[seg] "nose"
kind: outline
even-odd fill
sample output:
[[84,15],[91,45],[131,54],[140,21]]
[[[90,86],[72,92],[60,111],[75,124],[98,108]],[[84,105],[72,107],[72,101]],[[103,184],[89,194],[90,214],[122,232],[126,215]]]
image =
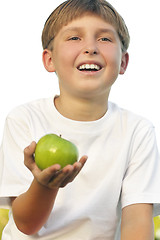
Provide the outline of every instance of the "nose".
[[95,41],[91,40],[88,40],[85,45],[83,50],[84,54],[93,55],[99,54],[98,53],[98,49]]
[[96,55],[97,53],[97,51],[93,50],[95,51],[91,50],[85,50],[85,54]]

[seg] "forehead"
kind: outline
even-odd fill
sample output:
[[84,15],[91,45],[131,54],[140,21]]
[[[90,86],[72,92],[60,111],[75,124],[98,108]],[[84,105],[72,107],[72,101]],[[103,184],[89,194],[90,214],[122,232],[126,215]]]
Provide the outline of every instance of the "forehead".
[[86,15],[85,15],[80,18],[75,19],[71,21],[66,25],[63,26],[59,31],[58,35],[60,34],[64,34],[70,32],[78,32],[88,30],[93,30],[101,32],[109,32],[115,34],[117,34],[116,28],[108,22],[104,20],[104,19],[99,16],[95,15],[88,14]]

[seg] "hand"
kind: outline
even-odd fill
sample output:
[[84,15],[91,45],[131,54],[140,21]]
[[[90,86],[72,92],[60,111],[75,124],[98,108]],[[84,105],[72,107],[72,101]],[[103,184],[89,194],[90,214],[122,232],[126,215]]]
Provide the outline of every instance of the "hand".
[[30,170],[37,181],[42,185],[51,189],[57,188],[64,187],[69,183],[73,181],[83,167],[87,159],[87,156],[83,156],[80,160],[72,165],[68,165],[61,169],[61,166],[58,164],[53,165],[43,170],[40,170],[36,164],[34,158],[34,154],[36,146],[36,142],[32,142],[29,146],[24,149],[24,163],[26,167]]

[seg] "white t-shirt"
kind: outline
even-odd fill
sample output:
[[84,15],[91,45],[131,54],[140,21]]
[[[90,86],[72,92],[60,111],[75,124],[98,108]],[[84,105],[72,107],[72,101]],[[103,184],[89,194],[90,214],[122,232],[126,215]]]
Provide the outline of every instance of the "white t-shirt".
[[130,112],[120,108],[116,105],[110,102],[107,113],[100,119],[96,121],[86,122],[73,121],[62,116],[56,109],[53,103],[53,98],[48,98],[35,101],[16,108],[8,116],[6,120],[3,139],[0,151],[0,203],[2,207],[10,205],[8,199],[12,196],[17,196],[26,191],[29,187],[33,179],[31,172],[25,166],[23,162],[23,149],[27,146],[34,140],[37,142],[42,136],[48,133],[53,133],[60,135],[76,144],[79,150],[79,156],[88,155],[88,159],[83,169],[73,182],[60,190],[56,199],[54,210],[51,214],[47,222],[37,234],[33,236],[28,236],[20,232],[16,227],[11,212],[9,221],[4,231],[2,239],[7,240],[43,239],[48,240],[108,240],[119,239],[115,234],[121,214],[121,208],[134,203],[154,203],[154,214],[160,214],[160,193],[159,189],[160,177],[160,160],[156,144],[154,129],[151,123],[147,120]]

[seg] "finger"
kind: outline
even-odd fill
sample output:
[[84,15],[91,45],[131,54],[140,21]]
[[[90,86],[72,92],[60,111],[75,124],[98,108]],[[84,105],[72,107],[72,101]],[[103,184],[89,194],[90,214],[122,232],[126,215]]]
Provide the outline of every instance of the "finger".
[[80,157],[82,158],[78,161],[80,162],[75,162],[73,165],[74,169],[78,172],[82,169],[86,162],[88,158],[87,156],[82,156],[84,157]]
[[36,142],[33,141],[31,144],[24,149],[24,155],[25,159],[33,159],[33,155],[35,151],[36,146]]
[[[81,163],[82,167],[83,167],[86,162],[88,158],[89,157],[85,155],[81,157],[78,163]],[[72,165],[75,165],[77,164],[77,162],[74,164]]]
[[69,175],[72,175],[72,173],[74,169],[72,165],[67,165],[65,168],[57,172],[56,171],[55,177],[54,175],[50,182],[50,186],[53,187],[60,187],[62,183],[63,182],[64,182],[66,178],[68,178]]
[[25,155],[28,156],[33,155],[33,154],[35,151],[36,146],[36,142],[34,141],[32,141],[30,145],[25,148],[24,151]]
[[85,154],[84,157],[83,155],[79,161],[80,162],[84,165],[86,162],[88,158],[87,154],[86,156]]
[[36,144],[37,143],[33,141],[29,146],[24,149],[24,163],[26,166],[27,167],[31,170],[30,168],[33,167],[31,165],[34,161],[33,153],[35,152]]
[[69,183],[73,181],[80,171],[82,167],[82,166],[83,165],[79,164],[81,166],[78,167],[77,165],[76,168],[75,167],[71,174],[68,175],[63,181],[63,183],[62,181],[60,187],[64,187],[65,186]]
[[61,188],[62,187],[66,186],[69,182],[72,182],[79,173],[83,167],[86,162],[88,158],[87,156],[83,156],[80,160],[80,161],[73,164],[74,169],[71,174],[67,176],[61,184]]
[[43,182],[43,184],[48,184],[51,180],[52,179],[56,178],[57,174],[57,171],[58,173],[61,167],[59,164],[56,164],[52,166],[47,168],[40,172],[42,173],[39,175],[38,180],[41,182]]

